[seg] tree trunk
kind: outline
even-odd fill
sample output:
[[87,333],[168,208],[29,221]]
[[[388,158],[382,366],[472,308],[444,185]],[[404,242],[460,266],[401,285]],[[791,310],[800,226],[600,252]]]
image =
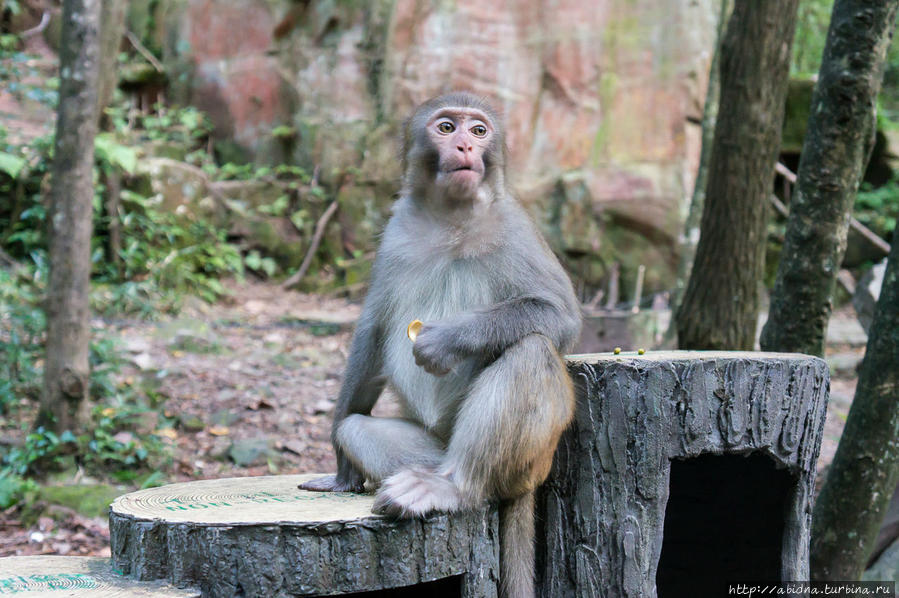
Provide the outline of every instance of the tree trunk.
[[814,511],[811,553],[811,578],[818,580],[852,580],[859,579],[892,495],[899,479],[899,366],[899,237],[899,228],[894,232],[892,246],[863,361],[860,369],[857,389],[837,451]]
[[103,112],[111,101],[118,82],[117,60],[121,43],[125,30],[125,23],[127,4],[124,0],[101,0],[100,57],[100,69],[97,106],[98,114],[101,123],[105,130],[105,116]]
[[837,275],[845,249],[850,216],[857,189],[874,142],[876,127],[875,108],[882,77],[884,61],[894,26],[899,1],[837,0],[834,6],[817,85],[813,96],[808,128],[801,155],[796,192],[792,198],[784,246],[781,255],[768,321],[762,333],[761,343],[764,350],[800,352],[823,356],[825,331],[832,309],[831,302]]
[[640,355],[632,353],[584,355],[569,359],[569,371],[576,384],[578,400],[574,421],[561,438],[550,475],[537,494],[536,570],[539,597],[728,597],[727,584],[743,580],[806,580],[808,576],[808,545],[816,465],[826,410],[829,374],[824,360],[802,355],[727,352],[653,351]]
[[709,79],[702,119],[702,137],[700,158],[688,213],[685,219],[684,229],[680,243],[677,276],[670,304],[676,308],[680,304],[692,267],[700,232],[700,221],[705,201],[709,162],[718,112],[720,95],[720,57],[723,34],[730,12],[731,0],[721,0],[715,48],[710,67]]
[[768,200],[779,146],[788,79],[791,45],[795,27],[798,0],[736,0],[721,50],[720,105],[727,108],[719,113],[709,167],[707,191],[701,224],[701,234],[690,279],[676,318],[679,347],[695,349],[753,349],[759,305],[758,288],[763,276]]
[[99,69],[99,38],[100,0],[64,0],[62,17],[63,27],[60,48],[60,89],[50,201],[50,272],[45,303],[48,324],[43,392],[37,424],[57,431],[70,430],[77,431],[85,411],[89,382],[89,306],[90,246],[92,219],[94,139],[97,128],[96,106]]

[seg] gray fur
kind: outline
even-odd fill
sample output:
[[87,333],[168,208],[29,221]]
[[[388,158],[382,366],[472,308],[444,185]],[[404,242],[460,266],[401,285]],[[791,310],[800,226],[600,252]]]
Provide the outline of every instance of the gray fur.
[[[582,318],[569,279],[518,202],[505,190],[505,155],[501,128],[491,107],[471,94],[453,94],[426,102],[410,120],[406,134],[406,172],[401,196],[395,204],[376,259],[371,285],[356,332],[335,415],[333,440],[338,459],[338,474],[303,486],[315,490],[361,490],[365,479],[379,485],[376,508],[396,516],[418,516],[433,510],[458,510],[487,499],[507,499],[503,545],[509,579],[504,581],[507,596],[532,596],[533,522],[522,514],[533,507],[532,492],[549,472],[556,443],[573,415],[573,390],[560,353],[571,350],[579,335]],[[456,150],[433,146],[424,128],[434,114],[448,106],[479,109],[497,130],[482,156],[486,169],[475,194],[462,203],[435,184],[436,152]],[[406,421],[371,417],[370,411],[386,383],[400,401]],[[406,336],[406,326],[415,318],[425,322],[413,346]]]

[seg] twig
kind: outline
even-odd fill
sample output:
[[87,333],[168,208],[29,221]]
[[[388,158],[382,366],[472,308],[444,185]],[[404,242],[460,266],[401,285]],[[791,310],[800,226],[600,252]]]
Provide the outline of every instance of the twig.
[[605,293],[603,289],[599,289],[596,293],[591,301],[587,305],[588,309],[592,311],[597,309],[603,298]]
[[0,247],[0,268],[4,268],[14,276],[24,281],[35,283],[37,282],[29,275],[27,268],[7,253]]
[[776,165],[776,172],[780,174],[786,178],[791,184],[795,184],[797,180],[797,175],[790,170],[782,163],[778,162]]
[[41,33],[46,29],[49,24],[51,16],[50,11],[43,11],[41,19],[38,25],[32,28],[25,30],[20,35],[21,39],[25,39]]
[[164,67],[154,55],[150,52],[130,30],[126,30],[125,35],[128,40],[131,44],[158,72],[163,73],[164,71]]
[[0,247],[0,264],[14,271],[18,271],[24,268],[20,263],[13,258]]
[[619,296],[619,287],[620,267],[618,262],[614,262],[611,268],[608,289],[608,295],[605,307],[608,310],[614,310],[618,302]]
[[789,214],[789,211],[785,204],[775,195],[771,194],[769,197],[769,199],[776,210],[782,217],[787,218]]
[[640,310],[640,306],[645,273],[645,265],[640,264],[638,268],[634,296],[633,305],[631,309],[632,313],[638,313]]
[[[850,217],[850,227],[860,234],[873,245],[886,255],[890,254],[890,244],[853,217]],[[798,176],[781,163],[777,162],[776,171],[787,179],[790,183],[795,184]],[[780,212],[785,216],[788,214]],[[780,211],[780,208],[776,208]]]
[[298,271],[284,282],[281,286],[284,289],[288,289],[299,283],[305,275],[317,250],[323,236],[327,223],[338,208],[338,201],[335,199],[318,220],[310,246]]

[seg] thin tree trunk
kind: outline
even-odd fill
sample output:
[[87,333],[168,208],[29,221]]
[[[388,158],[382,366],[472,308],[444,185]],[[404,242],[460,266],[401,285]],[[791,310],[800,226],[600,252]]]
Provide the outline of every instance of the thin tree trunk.
[[117,60],[122,38],[125,33],[125,23],[127,4],[125,0],[101,0],[100,55],[99,53],[100,67],[97,107],[102,129],[107,128],[103,111],[109,105],[118,82]]
[[106,249],[107,258],[115,267],[117,276],[121,277],[123,273],[121,254],[122,248],[121,222],[119,218],[122,177],[120,173],[112,167],[101,169],[105,190],[104,208],[108,219],[108,240]]
[[832,310],[832,296],[845,249],[850,217],[858,186],[874,143],[876,127],[875,109],[882,78],[884,61],[893,31],[899,0],[837,0],[834,7],[818,80],[813,97],[808,128],[801,155],[796,192],[792,198],[785,240],[778,268],[768,321],[762,333],[761,345],[764,350],[796,352],[823,355],[825,330]]
[[[105,108],[111,103],[118,80],[117,60],[122,39],[125,34],[125,24],[127,4],[124,0],[101,0],[100,52],[100,69],[97,106],[100,130],[112,130],[113,126],[104,113]],[[107,259],[113,264],[120,278],[122,274],[122,265],[120,255],[122,249],[119,214],[121,183],[121,174],[110,166],[101,171],[105,190],[104,207],[108,222],[108,240],[106,250]]]
[[60,91],[50,201],[50,272],[45,305],[48,323],[43,393],[37,423],[54,430],[78,430],[87,406],[89,375],[88,353],[89,337],[89,307],[88,302],[93,188],[92,173],[97,117],[96,113],[99,75],[99,42],[100,0],[64,0],[62,17],[63,26],[60,48]]
[[717,27],[715,50],[711,61],[708,85],[702,119],[702,136],[700,158],[688,213],[685,220],[683,234],[680,240],[679,257],[676,282],[670,304],[676,308],[680,303],[690,275],[699,238],[701,218],[705,200],[708,175],[708,168],[719,106],[720,92],[720,55],[723,36],[730,11],[731,0],[721,0],[719,19]]
[[899,478],[899,350],[899,228],[893,233],[893,242],[863,361],[860,369],[857,389],[837,451],[813,513],[812,540],[810,548],[810,573],[813,580],[859,580]]
[[676,318],[679,347],[693,349],[753,349],[759,305],[758,288],[763,276],[768,200],[779,147],[790,61],[790,50],[795,28],[798,0],[736,0],[721,49],[720,104],[724,109],[719,112],[710,159],[706,197],[701,224],[701,234],[689,282]]

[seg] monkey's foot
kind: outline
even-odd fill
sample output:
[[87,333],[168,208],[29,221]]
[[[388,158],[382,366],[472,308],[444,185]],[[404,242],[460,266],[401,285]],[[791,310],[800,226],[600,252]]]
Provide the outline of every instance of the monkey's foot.
[[373,511],[377,513],[404,518],[420,517],[434,511],[453,511],[461,509],[463,501],[458,489],[450,480],[433,472],[416,469],[404,469],[385,479],[378,491]]
[[328,475],[299,484],[298,488],[310,491],[327,492],[355,492],[360,493],[364,492],[364,480],[357,482],[351,481],[343,482],[338,480],[336,475]]

